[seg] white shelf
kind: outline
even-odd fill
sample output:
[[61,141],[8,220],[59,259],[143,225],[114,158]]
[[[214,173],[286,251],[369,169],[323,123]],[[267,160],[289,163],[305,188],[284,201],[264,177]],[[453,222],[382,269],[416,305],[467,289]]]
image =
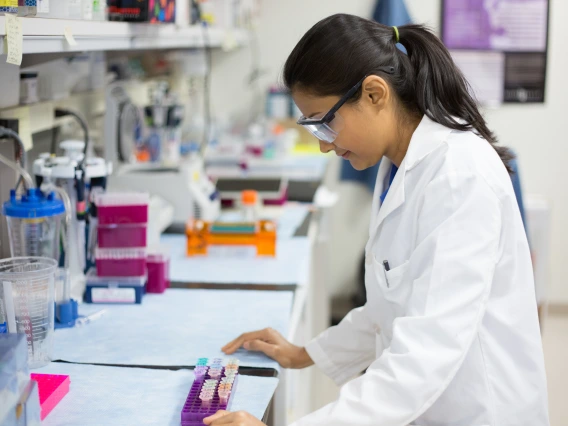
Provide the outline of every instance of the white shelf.
[[[175,24],[151,24],[118,22],[70,20],[39,18],[22,18],[23,34],[23,54],[95,51],[196,48],[204,47],[204,32],[202,26],[179,27]],[[230,39],[232,45],[242,45],[246,43],[247,34],[245,30],[226,30],[219,28],[211,27],[207,29],[208,45],[212,47],[222,47]],[[6,54],[4,44],[5,32],[5,17],[0,15],[0,54]],[[70,29],[78,45],[72,46],[65,39],[64,32],[66,28]]]

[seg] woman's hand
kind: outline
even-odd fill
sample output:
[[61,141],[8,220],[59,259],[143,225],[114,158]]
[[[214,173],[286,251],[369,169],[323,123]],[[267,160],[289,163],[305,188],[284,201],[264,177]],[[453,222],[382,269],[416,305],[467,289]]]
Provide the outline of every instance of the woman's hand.
[[214,426],[220,425],[231,426],[264,426],[266,425],[255,417],[248,413],[243,411],[240,411],[232,413],[227,411],[222,411],[222,410],[209,417],[204,419],[204,424]]
[[236,339],[224,346],[222,350],[225,354],[230,355],[242,347],[250,351],[257,351],[262,352],[279,363],[284,368],[301,369],[315,364],[305,349],[305,348],[294,345],[289,342],[278,332],[270,328],[243,334]]

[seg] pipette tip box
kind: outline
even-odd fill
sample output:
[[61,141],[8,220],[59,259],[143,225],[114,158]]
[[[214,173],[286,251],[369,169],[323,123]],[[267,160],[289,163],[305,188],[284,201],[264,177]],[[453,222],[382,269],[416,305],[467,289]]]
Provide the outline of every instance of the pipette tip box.
[[97,195],[95,199],[95,203],[97,207],[99,225],[132,224],[143,224],[148,222],[149,193],[116,193],[106,193]]
[[96,268],[91,268],[86,275],[86,287],[84,299],[86,303],[117,304],[141,304],[145,290],[145,286],[147,278],[145,274],[141,276],[123,277],[104,277],[98,276]]
[[33,374],[31,374],[31,379],[38,382],[39,398],[41,409],[41,420],[44,420],[47,416],[57,405],[69,391],[70,383],[69,376],[65,375]]
[[99,248],[123,248],[146,247],[147,243],[147,224],[144,223],[140,224],[120,224],[98,225],[97,230],[97,240]]
[[130,248],[108,249],[97,247],[95,251],[95,258],[98,277],[138,277],[146,275],[146,258],[147,256],[145,248]]
[[[229,410],[234,396],[238,380],[238,371],[234,370],[231,381],[231,389],[225,392],[222,400],[220,394],[220,387],[223,386],[223,379],[227,379],[226,367],[218,366],[218,372],[213,378],[209,371],[215,366],[201,366],[199,367],[205,369],[204,374],[197,374],[184,404],[181,414],[181,426],[202,426],[204,419],[214,414],[220,410]],[[209,387],[209,396],[205,398],[201,397],[207,392]]]

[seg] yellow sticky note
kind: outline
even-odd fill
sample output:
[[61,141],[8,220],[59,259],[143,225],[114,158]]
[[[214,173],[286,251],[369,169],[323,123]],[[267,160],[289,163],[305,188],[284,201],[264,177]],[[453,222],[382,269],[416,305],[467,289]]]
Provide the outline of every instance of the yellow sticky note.
[[23,40],[22,23],[21,18],[10,14],[5,14],[6,39],[7,55],[7,63],[8,63],[20,66],[22,61],[23,45]]
[[75,39],[73,35],[72,30],[70,27],[66,27],[65,26],[64,35],[67,41],[70,46],[75,46],[77,45],[77,41]]

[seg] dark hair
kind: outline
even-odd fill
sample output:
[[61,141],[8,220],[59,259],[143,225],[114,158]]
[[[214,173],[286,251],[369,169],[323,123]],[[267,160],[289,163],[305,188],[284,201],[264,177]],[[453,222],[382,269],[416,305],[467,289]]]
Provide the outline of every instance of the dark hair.
[[[490,143],[500,156],[508,171],[512,173],[509,163],[514,157],[506,147],[498,146],[496,136],[489,130],[476,102],[468,90],[469,86],[465,78],[453,61],[449,52],[436,35],[424,26],[411,24],[398,27],[399,41],[407,50],[407,55],[397,48],[395,28],[356,16],[344,14],[336,14],[317,23],[302,37],[286,61],[283,74],[284,83],[291,90],[299,88],[319,96],[342,96],[362,78],[366,75],[372,74],[382,76],[394,90],[402,106],[408,113],[418,116],[426,115],[432,120],[452,129],[463,131],[473,130]],[[395,73],[391,75],[385,73],[379,69],[393,65]],[[361,88],[350,101],[355,102],[361,98]]]

